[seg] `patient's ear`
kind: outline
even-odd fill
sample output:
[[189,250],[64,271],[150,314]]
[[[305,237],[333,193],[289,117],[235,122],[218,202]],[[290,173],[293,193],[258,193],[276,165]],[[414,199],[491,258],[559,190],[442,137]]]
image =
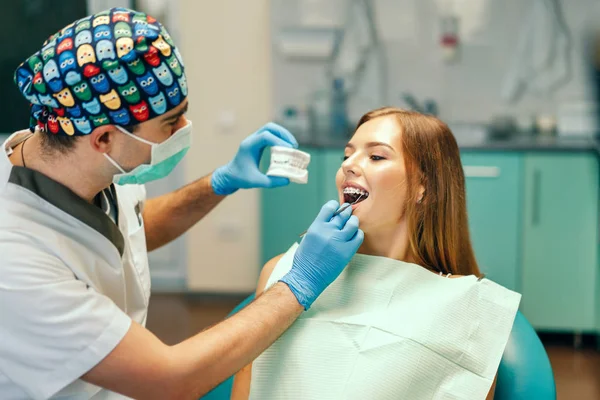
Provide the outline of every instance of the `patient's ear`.
[[417,192],[418,193],[417,198],[417,202],[418,204],[422,203],[423,198],[424,196],[425,190],[424,186],[420,185]]

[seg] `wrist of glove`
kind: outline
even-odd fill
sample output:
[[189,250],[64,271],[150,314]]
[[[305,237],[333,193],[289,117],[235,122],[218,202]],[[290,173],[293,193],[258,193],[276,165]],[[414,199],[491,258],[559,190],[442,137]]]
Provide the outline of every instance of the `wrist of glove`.
[[213,173],[211,177],[211,185],[214,193],[221,196],[228,195],[232,194],[238,190],[239,188],[234,185],[231,178],[232,175],[230,170],[231,168],[229,164],[223,166],[216,169]]

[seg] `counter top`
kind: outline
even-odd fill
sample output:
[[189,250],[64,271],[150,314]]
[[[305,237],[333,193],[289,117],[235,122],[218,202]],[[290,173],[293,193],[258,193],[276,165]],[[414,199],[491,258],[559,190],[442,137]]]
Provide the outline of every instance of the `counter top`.
[[[456,138],[461,151],[531,151],[574,152],[596,152],[600,157],[600,139],[588,138],[547,137],[539,136],[520,136],[501,140],[497,139],[475,139]],[[342,140],[331,140],[325,140],[300,142],[301,146],[310,148],[337,149],[343,149],[348,141]]]
[[494,151],[573,151],[577,152],[588,151],[596,152],[600,156],[600,140],[592,138],[581,138],[530,136],[523,136],[519,137],[515,137],[502,140],[495,139],[473,140],[459,140],[458,143],[461,150]]

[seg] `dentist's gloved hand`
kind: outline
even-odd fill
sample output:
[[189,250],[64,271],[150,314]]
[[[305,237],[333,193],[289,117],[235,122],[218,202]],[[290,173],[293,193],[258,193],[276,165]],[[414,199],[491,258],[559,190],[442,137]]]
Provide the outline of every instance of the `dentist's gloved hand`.
[[307,310],[320,294],[336,279],[352,258],[364,240],[364,234],[358,227],[359,223],[356,216],[351,216],[352,208],[348,208],[338,215],[332,218],[333,214],[338,210],[339,204],[335,201],[330,201],[324,205],[304,237],[295,254],[291,270],[279,280],[288,285],[300,304]]
[[298,144],[295,138],[288,130],[277,124],[270,122],[248,137],[241,143],[237,153],[232,161],[214,171],[211,178],[211,183],[214,193],[218,195],[228,195],[233,193],[239,189],[258,188],[270,188],[284,186],[289,184],[289,179],[280,177],[268,177],[259,170],[259,164],[262,154],[266,147],[273,146],[283,146],[293,148],[297,148]]

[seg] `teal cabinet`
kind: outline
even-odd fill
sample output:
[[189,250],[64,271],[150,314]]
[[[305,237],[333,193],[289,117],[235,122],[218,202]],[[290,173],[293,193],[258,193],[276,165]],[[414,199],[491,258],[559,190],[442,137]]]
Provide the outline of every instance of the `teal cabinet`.
[[323,152],[323,170],[322,174],[323,178],[322,185],[322,197],[323,204],[330,200],[334,200],[339,201],[339,194],[336,185],[336,175],[343,161],[344,151],[343,149],[328,149]]
[[[309,177],[307,184],[298,184],[292,183],[286,187],[261,190],[261,261],[262,265],[272,258],[288,250],[293,243],[299,240],[299,234],[307,229],[318,213],[323,204],[322,197],[321,171],[323,162],[322,151],[313,149],[300,149],[311,153],[311,162],[308,167]],[[267,152],[262,159],[263,163],[262,170],[266,171],[271,157]]]
[[489,279],[512,290],[520,291],[520,278],[521,237],[520,232],[523,184],[522,180],[523,156],[519,153],[462,152],[461,156],[466,182],[466,195],[470,234],[476,258],[481,271]]
[[525,160],[525,194],[524,198],[522,280],[522,311],[535,328],[546,330],[590,332],[600,327],[596,318],[600,316],[597,303],[599,286],[598,271],[598,162],[595,154],[527,154]]

